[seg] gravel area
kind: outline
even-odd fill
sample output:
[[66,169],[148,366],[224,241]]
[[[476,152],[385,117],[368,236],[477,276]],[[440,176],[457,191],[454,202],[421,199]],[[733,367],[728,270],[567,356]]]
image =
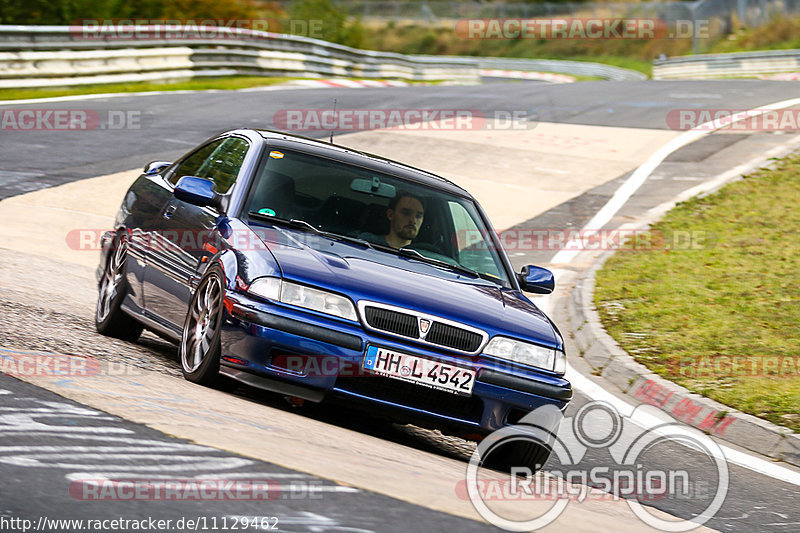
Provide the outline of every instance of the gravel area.
[[[0,317],[0,348],[63,355],[93,357],[100,361],[127,365],[159,372],[182,379],[176,346],[146,331],[135,344],[99,335],[95,330],[93,318],[96,294],[94,272],[86,267],[0,248]],[[393,424],[363,416],[326,402],[320,405],[307,405],[299,409],[293,408],[278,395],[246,387],[238,387],[234,392],[238,396],[277,408],[292,410],[310,417],[415,448],[461,460],[468,461],[475,447],[475,443],[416,426]]]
[[181,377],[181,373],[175,346],[149,333],[144,333],[136,344],[100,336],[95,330],[92,316],[85,316],[93,310],[77,309],[75,314],[52,311],[35,305],[25,304],[7,298],[6,291],[0,291],[0,315],[4,316],[0,324],[0,348],[13,349],[51,354],[94,357],[100,361],[119,363]]
[[0,348],[72,356],[93,357],[102,362],[111,362],[161,372],[180,378],[181,374],[176,346],[146,331],[135,344],[102,336],[95,331],[93,316],[96,294],[93,270],[43,257],[0,249],[0,314]]

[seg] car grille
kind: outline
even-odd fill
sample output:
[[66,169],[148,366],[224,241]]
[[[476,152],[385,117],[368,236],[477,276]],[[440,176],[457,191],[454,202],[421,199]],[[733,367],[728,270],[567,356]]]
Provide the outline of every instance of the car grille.
[[434,344],[441,345],[463,351],[472,352],[477,351],[482,342],[482,338],[479,334],[439,322],[435,322],[430,326],[430,330],[425,339],[429,342]]
[[420,317],[414,314],[370,305],[365,305],[363,309],[364,317],[368,325],[373,329],[460,351],[470,353],[476,353],[481,346],[485,337],[479,333],[431,318],[425,317],[430,323],[427,335],[421,334],[419,323]]
[[361,377],[339,377],[334,388],[344,391],[409,407],[468,421],[479,422],[483,412],[483,401],[475,396],[461,396],[433,389],[394,379],[370,375]]
[[365,313],[366,319],[369,325],[376,329],[412,338],[419,338],[419,333],[417,317],[412,315],[370,306],[365,308]]

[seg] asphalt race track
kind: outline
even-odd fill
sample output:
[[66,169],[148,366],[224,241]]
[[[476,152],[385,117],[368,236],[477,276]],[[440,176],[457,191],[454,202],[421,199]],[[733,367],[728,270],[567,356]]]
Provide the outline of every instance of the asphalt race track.
[[[411,493],[378,491],[300,466],[289,468],[281,456],[267,462],[231,444],[224,449],[191,443],[180,432],[160,431],[56,394],[50,390],[72,385],[58,382],[46,389],[0,373],[0,531],[5,519],[24,518],[36,524],[39,517],[96,519],[133,518],[242,520],[246,517],[275,518],[280,531],[486,531],[493,526],[417,503]],[[104,127],[91,131],[0,131],[0,212],[6,199],[40,189],[137,168],[154,159],[171,160],[216,132],[237,127],[272,127],[276,112],[288,109],[330,109],[335,101],[338,109],[460,109],[523,113],[534,132],[538,123],[610,127],[670,133],[665,116],[673,109],[749,109],[797,96],[793,83],[732,80],[709,82],[587,82],[559,85],[530,82],[489,83],[479,86],[419,86],[372,89],[272,89],[256,91],[137,95],[41,103],[3,104],[0,109],[67,109],[95,111],[99,117],[135,117],[126,127]],[[46,257],[33,258],[0,248],[7,270],[0,282],[0,353],[23,350],[88,355],[158,371],[177,389],[184,386],[172,346],[148,335],[135,345],[105,339],[91,332],[92,307],[80,297],[73,306],[48,307],[48,294],[73,285],[82,289],[92,284]],[[747,132],[711,135],[669,156],[606,226],[615,227],[699,183],[788,141],[789,135]],[[299,427],[329,427],[367,440],[391,465],[395,450],[465,469],[472,445],[434,433],[348,415],[327,406],[293,411],[278,397],[241,387],[220,397],[281,413]],[[87,472],[99,478],[116,475],[152,479],[254,479],[275,481],[284,489],[269,502],[82,501],[69,491],[71,482]],[[705,525],[716,530],[793,532],[800,529],[800,486],[738,464],[727,464],[730,480],[725,501]],[[648,506],[686,520],[704,510],[719,478],[718,468],[699,450],[669,442],[636,459],[644,470],[670,470],[679,465],[692,473],[693,488],[707,488],[687,498],[653,500]],[[628,175],[628,171],[578,191],[568,200],[517,222],[514,228],[581,228],[610,197]],[[554,250],[509,252],[515,266],[552,263]],[[425,168],[425,154],[411,141],[405,146],[394,143],[390,156]],[[614,463],[606,449],[588,449],[575,467],[586,470]],[[357,147],[378,146],[368,132],[336,136],[344,146],[351,138]],[[571,417],[592,399],[579,389],[567,413]],[[564,525],[579,531],[592,531],[592,524],[573,525],[558,520],[548,530]],[[254,430],[269,430],[269,421],[253,420]],[[589,375],[578,357],[570,360],[577,371]],[[396,472],[375,470],[374,477],[391,478]],[[214,431],[225,431],[224,423],[215,422]],[[50,525],[43,530],[77,530]],[[308,136],[327,137],[328,132],[315,131]],[[268,529],[269,521],[248,529]],[[797,479],[800,470],[784,465]],[[560,469],[552,457],[548,467]],[[360,460],[355,449],[350,460]]]
[[[391,109],[475,109],[490,113],[496,111],[524,111],[532,121],[660,129],[666,129],[665,112],[674,109],[710,108],[715,109],[746,109],[797,96],[790,83],[739,80],[714,82],[702,81],[590,82],[554,85],[531,82],[497,83],[475,86],[338,89],[297,89],[236,92],[206,92],[187,94],[136,95],[41,104],[4,105],[2,109],[72,109],[97,111],[103,119],[109,111],[138,113],[140,128],[100,129],[78,132],[34,131],[17,134],[2,133],[0,181],[0,198],[72,180],[96,176],[143,166],[142,160],[174,158],[201,141],[221,131],[238,127],[271,128],[276,111],[287,109],[331,109],[336,99],[338,108]],[[328,132],[308,132],[312,137],[326,137]]]

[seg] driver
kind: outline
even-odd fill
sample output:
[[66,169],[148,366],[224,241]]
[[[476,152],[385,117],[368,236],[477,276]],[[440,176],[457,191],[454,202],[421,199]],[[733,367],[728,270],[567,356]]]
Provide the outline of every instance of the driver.
[[410,192],[404,191],[398,191],[394,198],[389,203],[386,214],[390,224],[389,231],[385,236],[378,236],[368,233],[362,234],[360,238],[378,243],[382,241],[394,248],[401,248],[409,246],[413,240],[418,234],[424,218],[424,207],[421,199]]

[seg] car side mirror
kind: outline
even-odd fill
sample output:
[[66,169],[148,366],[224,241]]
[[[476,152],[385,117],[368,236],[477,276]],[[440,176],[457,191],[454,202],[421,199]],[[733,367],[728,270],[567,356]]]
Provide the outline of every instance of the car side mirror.
[[171,164],[171,162],[165,161],[152,161],[146,165],[145,164],[144,171],[145,174],[154,174],[158,173]]
[[517,274],[518,281],[522,290],[539,294],[548,294],[552,293],[555,287],[555,280],[552,272],[546,268],[530,265],[528,265],[522,268],[521,272]]
[[174,196],[178,199],[200,207],[208,206],[220,209],[221,205],[221,197],[216,192],[216,185],[212,180],[193,176],[183,176],[178,181],[173,192]]

